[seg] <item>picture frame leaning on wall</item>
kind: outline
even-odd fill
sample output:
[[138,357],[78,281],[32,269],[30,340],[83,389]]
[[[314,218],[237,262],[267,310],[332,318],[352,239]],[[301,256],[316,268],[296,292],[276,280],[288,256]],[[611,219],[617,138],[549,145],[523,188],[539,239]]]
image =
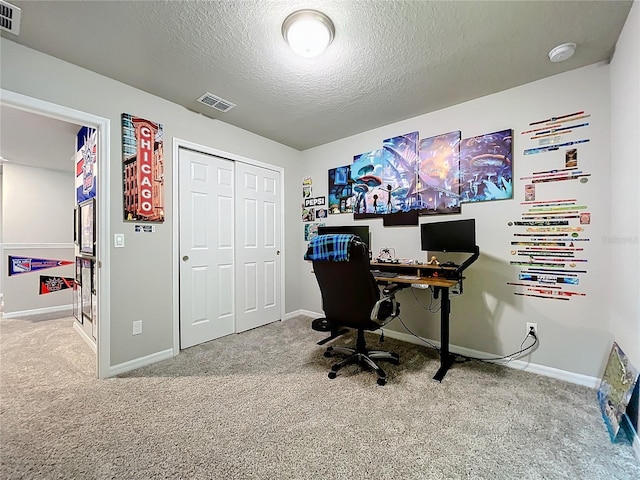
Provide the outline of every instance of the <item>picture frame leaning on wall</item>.
[[95,256],[96,231],[95,226],[96,213],[95,208],[95,198],[92,198],[79,205],[79,213],[80,222],[79,229],[80,233],[79,238],[79,249],[81,254],[92,256]]

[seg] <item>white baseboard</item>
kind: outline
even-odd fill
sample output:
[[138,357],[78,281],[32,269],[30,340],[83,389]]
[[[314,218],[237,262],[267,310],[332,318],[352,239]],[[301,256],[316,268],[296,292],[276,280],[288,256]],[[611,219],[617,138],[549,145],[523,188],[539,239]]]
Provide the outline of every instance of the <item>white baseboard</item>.
[[[507,367],[518,369],[556,379],[561,380],[591,388],[597,388],[601,379],[584,375],[519,360],[514,360],[508,363],[496,362]],[[449,350],[461,355],[478,358],[488,358],[495,357],[495,354],[487,353],[451,344]],[[385,335],[406,342],[421,345],[425,344],[419,339],[412,335],[387,329],[385,329]],[[425,341],[440,347],[440,342],[436,340],[424,339]],[[378,329],[377,333],[381,332]]]
[[109,367],[108,377],[112,377],[133,370],[164,360],[174,358],[174,352],[172,348],[166,350],[158,352],[142,357],[125,362]]
[[285,316],[283,320],[288,320],[294,318],[298,316],[306,316],[314,318],[319,318],[325,316],[321,313],[320,313],[315,312],[307,310],[301,309],[296,311],[295,311],[285,314]]
[[73,321],[73,327],[80,335],[86,342],[90,347],[93,350],[94,354],[97,354],[97,347],[94,339],[87,334],[82,327],[77,321]]
[[40,314],[53,313],[67,310],[71,312],[74,306],[70,304],[66,305],[38,309],[17,311],[15,312],[3,313],[3,318],[8,319]]
[[[520,360],[514,360],[504,365],[510,368],[514,368],[541,375],[596,389],[599,385],[600,379],[593,377],[536,364]],[[393,330],[385,329],[384,331],[386,336],[410,343],[421,345],[426,345],[423,341],[410,334],[399,332]],[[450,345],[450,350],[456,353],[466,356],[480,358],[490,358],[496,355],[492,354],[454,345]],[[319,318],[325,316],[321,313],[304,310],[297,310],[286,315],[285,319],[290,319],[300,315],[308,316],[314,318]],[[422,339],[425,341],[436,346],[440,347],[440,341],[428,339]],[[380,330],[373,332],[380,334]]]

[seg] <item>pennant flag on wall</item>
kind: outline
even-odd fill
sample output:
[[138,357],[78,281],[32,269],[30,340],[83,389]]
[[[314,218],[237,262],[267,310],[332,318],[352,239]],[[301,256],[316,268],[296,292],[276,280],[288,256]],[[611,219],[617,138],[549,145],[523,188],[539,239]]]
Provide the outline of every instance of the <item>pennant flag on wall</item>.
[[12,256],[8,256],[9,276],[32,272],[34,271],[68,265],[73,264],[73,261],[25,257]]
[[46,276],[40,275],[40,285],[39,294],[41,295],[72,288],[75,282],[74,278],[63,277],[55,276]]

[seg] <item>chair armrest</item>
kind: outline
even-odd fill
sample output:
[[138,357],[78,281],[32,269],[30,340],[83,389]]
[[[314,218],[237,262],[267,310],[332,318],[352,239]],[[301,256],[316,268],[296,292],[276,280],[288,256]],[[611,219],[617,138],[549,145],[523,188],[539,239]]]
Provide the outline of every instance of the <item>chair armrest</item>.
[[390,283],[383,289],[382,294],[385,296],[389,297],[393,297],[397,291],[398,291],[405,288],[396,283]]
[[376,303],[372,309],[370,319],[375,322],[380,323],[384,326],[387,323],[398,316],[400,312],[400,306],[395,297],[396,292],[402,289],[403,287],[393,283],[386,286],[382,292],[382,296]]

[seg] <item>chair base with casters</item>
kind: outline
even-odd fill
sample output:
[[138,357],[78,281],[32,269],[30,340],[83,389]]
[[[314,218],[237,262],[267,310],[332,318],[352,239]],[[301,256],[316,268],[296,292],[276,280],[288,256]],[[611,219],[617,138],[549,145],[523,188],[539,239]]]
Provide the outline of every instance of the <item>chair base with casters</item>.
[[389,361],[396,365],[399,365],[399,356],[397,353],[375,350],[367,350],[364,335],[364,330],[359,329],[357,333],[356,349],[339,346],[332,346],[328,347],[324,354],[325,357],[331,357],[335,354],[349,355],[340,362],[333,365],[328,375],[330,379],[336,378],[338,371],[345,366],[352,364],[357,364],[369,368],[378,374],[377,383],[382,386],[386,384],[387,380],[386,372],[374,361],[379,360]]

